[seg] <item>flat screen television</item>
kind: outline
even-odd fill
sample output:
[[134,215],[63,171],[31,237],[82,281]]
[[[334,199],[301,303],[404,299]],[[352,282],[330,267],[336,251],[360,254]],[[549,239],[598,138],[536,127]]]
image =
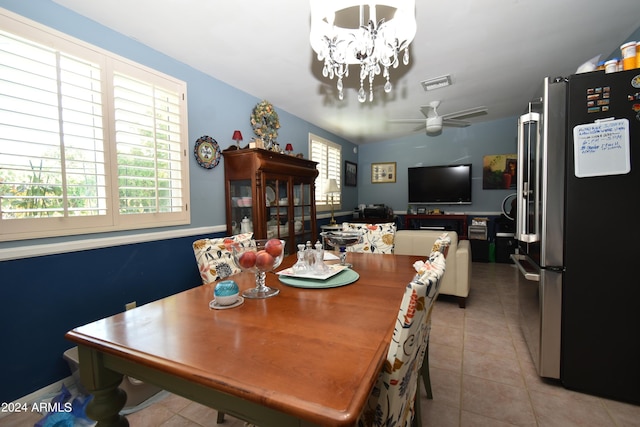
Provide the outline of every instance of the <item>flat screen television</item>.
[[472,164],[463,164],[461,165],[449,165],[418,167],[414,167],[408,168],[408,202],[418,204],[471,204],[472,198]]

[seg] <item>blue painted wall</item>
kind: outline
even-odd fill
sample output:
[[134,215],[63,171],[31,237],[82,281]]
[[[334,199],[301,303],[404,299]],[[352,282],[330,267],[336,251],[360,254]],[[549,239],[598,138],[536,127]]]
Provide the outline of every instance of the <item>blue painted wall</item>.
[[2,308],[0,316],[3,350],[0,355],[0,401],[9,402],[68,376],[70,372],[62,357],[63,352],[73,344],[64,339],[64,334],[75,327],[123,311],[125,303],[135,301],[141,305],[201,284],[190,243],[197,237],[168,240],[17,260],[0,262],[0,276],[2,280]]
[[[472,205],[447,205],[433,206],[445,211],[473,213],[499,212],[504,198],[513,191],[505,190],[482,190],[483,156],[488,155],[517,153],[517,116],[477,124],[464,128],[444,128],[441,134],[436,136],[427,136],[424,132],[393,140],[359,146],[358,175],[359,203],[371,204],[382,203],[390,206],[396,211],[406,211],[408,196],[407,169],[410,167],[472,163]],[[371,183],[371,163],[396,161],[396,183]]]

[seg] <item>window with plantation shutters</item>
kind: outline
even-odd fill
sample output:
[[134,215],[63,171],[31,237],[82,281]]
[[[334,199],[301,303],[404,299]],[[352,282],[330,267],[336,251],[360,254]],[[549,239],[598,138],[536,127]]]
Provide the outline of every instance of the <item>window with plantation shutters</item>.
[[0,15],[0,241],[183,224],[189,224],[188,201],[188,170],[185,83],[119,57],[17,16],[2,11]]
[[136,79],[121,73],[114,73],[114,108],[115,134],[118,170],[119,208],[121,214],[157,213],[178,212],[183,211],[181,163],[182,158],[180,112],[180,95],[148,82]]
[[[319,170],[319,174],[316,180],[316,192],[315,197],[318,211],[330,210],[331,198],[323,192],[329,179],[335,179],[340,189],[342,187],[341,174],[341,145],[309,133],[309,140],[311,160],[318,162],[317,169]],[[335,209],[340,209],[341,205],[341,195],[336,193],[333,197],[333,204]]]
[[98,65],[13,36],[5,32],[0,32],[0,64],[2,71],[0,82],[0,177],[3,189],[1,211],[3,221],[36,218],[51,218],[106,214],[105,171],[101,85],[101,69]]

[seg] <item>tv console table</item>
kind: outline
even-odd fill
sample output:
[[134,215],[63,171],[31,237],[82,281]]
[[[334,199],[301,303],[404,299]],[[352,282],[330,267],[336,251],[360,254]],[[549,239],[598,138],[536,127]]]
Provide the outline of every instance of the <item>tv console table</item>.
[[450,230],[448,227],[450,222],[456,223],[454,231],[456,231],[460,240],[464,240],[468,239],[467,232],[468,228],[467,223],[467,215],[461,214],[407,214],[405,217],[405,229],[442,229],[443,231]]

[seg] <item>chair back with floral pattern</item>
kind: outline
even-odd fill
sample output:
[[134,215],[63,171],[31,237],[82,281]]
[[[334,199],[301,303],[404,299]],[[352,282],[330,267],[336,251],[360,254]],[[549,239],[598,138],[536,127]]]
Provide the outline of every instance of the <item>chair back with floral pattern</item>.
[[448,254],[449,248],[451,244],[451,238],[448,233],[443,233],[438,237],[434,243],[431,249],[431,253],[435,252],[439,252],[443,253],[444,257],[446,258]]
[[427,343],[430,325],[427,321],[437,294],[444,267],[444,256],[438,251],[426,261],[424,271],[416,276],[406,287],[399,311],[392,339],[385,362],[358,422],[359,427],[384,426],[405,427],[411,425],[415,414],[415,403],[421,366]]
[[243,244],[251,240],[253,233],[245,233],[229,237],[225,237],[210,239],[199,239],[192,244],[197,264],[203,284],[213,282],[241,272],[240,267],[235,263],[230,244]]
[[363,238],[361,243],[345,248],[350,252],[371,253],[382,254],[389,254],[393,253],[396,225],[395,223],[368,224],[358,223],[350,223],[346,222],[342,224],[343,231],[363,231]]
[[[430,280],[435,281],[436,285],[432,289],[432,293],[429,297],[430,304],[425,320],[427,330],[424,345],[422,349],[420,358],[421,362],[422,375],[425,379],[425,386],[427,393],[427,397],[431,398],[431,391],[428,367],[428,354],[429,340],[431,328],[431,318],[436,299],[438,297],[443,275],[445,274],[446,260],[445,256],[446,250],[437,250],[432,252],[429,258],[425,264],[426,268],[419,275],[422,282]],[[441,248],[445,248],[448,246],[442,245]]]

